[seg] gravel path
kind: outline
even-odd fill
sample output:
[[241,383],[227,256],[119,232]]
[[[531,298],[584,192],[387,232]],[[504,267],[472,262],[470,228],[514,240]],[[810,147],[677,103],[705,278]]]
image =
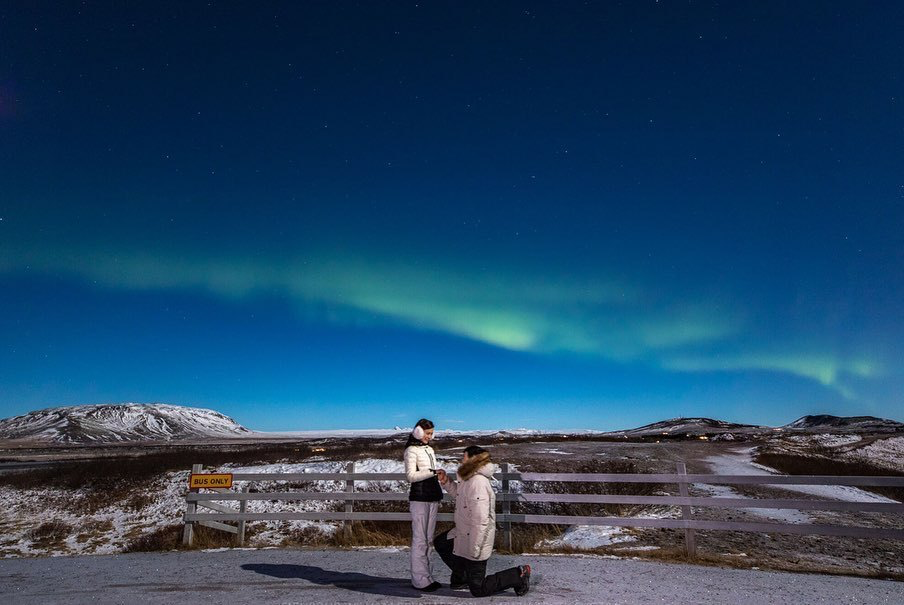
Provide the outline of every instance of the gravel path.
[[[0,603],[22,605],[56,603],[234,603],[457,603],[473,599],[468,592],[444,588],[430,596],[414,591],[408,583],[407,551],[395,549],[344,551],[328,550],[246,549],[199,552],[182,552],[0,560]],[[519,557],[495,556],[490,565],[491,572],[522,562],[531,562],[540,577],[528,596],[520,599],[510,591],[480,602],[506,603],[709,604],[742,603],[746,605],[855,604],[904,604],[904,583],[832,576],[725,569],[699,566],[589,557]],[[442,580],[448,579],[441,561],[435,559]]]

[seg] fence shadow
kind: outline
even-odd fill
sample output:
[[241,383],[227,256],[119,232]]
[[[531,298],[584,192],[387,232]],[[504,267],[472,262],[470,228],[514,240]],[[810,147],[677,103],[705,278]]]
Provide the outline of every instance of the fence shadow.
[[[380,595],[401,598],[417,599],[421,597],[422,593],[411,586],[410,578],[395,578],[369,575],[364,573],[354,572],[333,571],[310,565],[259,563],[261,564],[244,564],[240,567],[245,570],[281,579],[302,579],[318,585],[331,585],[337,588],[369,594]],[[445,591],[437,594],[441,594],[445,597],[455,596],[470,597],[470,594],[463,593],[459,595],[451,591]]]

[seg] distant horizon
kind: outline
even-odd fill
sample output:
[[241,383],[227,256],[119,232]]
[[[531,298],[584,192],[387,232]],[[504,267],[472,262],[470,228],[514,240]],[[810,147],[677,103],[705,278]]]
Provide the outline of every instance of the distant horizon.
[[[895,422],[904,422],[896,418],[861,414],[842,416],[817,412],[794,417],[786,422],[772,423],[743,421],[713,416],[686,416],[664,417],[615,428],[595,427],[568,427],[564,426],[550,427],[522,426],[479,427],[467,426],[442,426],[437,423],[437,431],[440,435],[444,431],[456,432],[479,431],[514,431],[525,430],[529,431],[574,433],[587,432],[615,432],[631,430],[660,422],[685,419],[708,419],[742,425],[769,427],[779,427],[788,425],[803,417],[825,415],[840,417],[850,417],[867,416]],[[402,433],[412,428],[396,423],[391,426],[367,426],[347,427],[343,426],[296,428],[278,428],[258,429],[241,420],[214,407],[206,406],[186,405],[160,401],[146,402],[122,401],[63,405],[55,405],[38,408],[8,417],[0,417],[1,421],[35,412],[64,408],[95,406],[148,405],[160,405],[209,410],[220,413],[230,418],[242,426],[256,433],[293,433],[395,431],[397,426]],[[412,427],[417,419],[411,421]]]

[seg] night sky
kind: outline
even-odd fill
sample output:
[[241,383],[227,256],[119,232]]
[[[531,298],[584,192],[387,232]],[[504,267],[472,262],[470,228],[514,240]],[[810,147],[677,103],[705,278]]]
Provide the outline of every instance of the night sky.
[[867,414],[904,420],[904,2],[662,2],[400,2],[208,3],[194,2],[5,2],[0,5],[0,418],[55,405],[139,401],[211,407],[261,431],[408,426],[424,415],[442,428],[624,428],[675,416],[706,416],[739,422],[782,424],[808,413]]

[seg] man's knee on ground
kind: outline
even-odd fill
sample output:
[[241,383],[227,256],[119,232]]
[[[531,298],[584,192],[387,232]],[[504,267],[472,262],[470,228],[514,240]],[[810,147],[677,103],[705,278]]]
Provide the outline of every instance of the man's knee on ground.
[[482,597],[489,596],[490,593],[485,589],[483,582],[469,582],[469,589],[472,596],[477,597]]

